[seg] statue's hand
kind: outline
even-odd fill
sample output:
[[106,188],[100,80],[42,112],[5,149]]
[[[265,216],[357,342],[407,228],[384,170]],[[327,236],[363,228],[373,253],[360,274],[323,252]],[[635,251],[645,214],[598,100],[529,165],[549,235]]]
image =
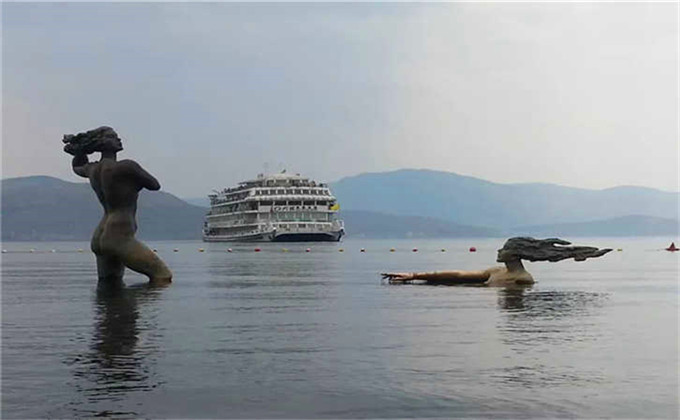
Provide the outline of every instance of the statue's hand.
[[403,281],[414,280],[415,278],[415,273],[381,273],[382,279],[386,279],[391,282],[394,281]]

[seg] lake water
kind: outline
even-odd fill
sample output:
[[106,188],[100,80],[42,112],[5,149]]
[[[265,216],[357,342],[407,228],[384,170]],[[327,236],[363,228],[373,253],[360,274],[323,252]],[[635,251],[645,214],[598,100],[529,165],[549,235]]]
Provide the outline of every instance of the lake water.
[[140,287],[146,279],[128,270],[126,277],[128,288],[119,293],[97,292],[95,261],[86,243],[3,243],[2,264],[2,418],[86,417],[263,418],[367,418],[414,417],[553,418],[557,417],[676,418],[678,414],[678,253],[661,251],[673,238],[593,238],[578,240],[578,244],[624,249],[591,261],[525,264],[539,283],[527,289],[382,285],[378,272],[485,268],[495,264],[495,252],[504,240],[348,240],[342,243],[288,244],[206,244],[199,242],[151,242],[176,275],[173,285],[162,290]]

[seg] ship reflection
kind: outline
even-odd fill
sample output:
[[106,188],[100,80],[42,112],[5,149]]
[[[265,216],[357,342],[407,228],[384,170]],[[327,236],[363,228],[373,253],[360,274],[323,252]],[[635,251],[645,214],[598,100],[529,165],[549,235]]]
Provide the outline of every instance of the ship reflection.
[[[88,351],[74,358],[75,369],[73,373],[78,394],[84,401],[74,402],[74,410],[96,416],[129,416],[137,413],[115,411],[115,402],[124,400],[130,393],[148,391],[158,386],[160,382],[154,377],[152,360],[158,351],[158,341],[155,303],[159,297],[161,290],[147,285],[136,287],[112,286],[98,287],[94,301],[95,311],[95,321]],[[143,336],[143,344],[139,343]]]

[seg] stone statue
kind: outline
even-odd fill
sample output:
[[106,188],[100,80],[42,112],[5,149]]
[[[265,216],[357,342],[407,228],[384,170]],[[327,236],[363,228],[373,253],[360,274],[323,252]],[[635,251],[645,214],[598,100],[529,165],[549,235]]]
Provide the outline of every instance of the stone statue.
[[[141,189],[160,190],[160,183],[133,160],[125,160],[117,161],[116,154],[123,149],[121,140],[111,127],[101,127],[74,135],[64,135],[64,151],[74,156],[72,163],[73,171],[78,175],[89,179],[91,185],[104,209],[104,214],[93,234],[90,247],[96,256],[99,282],[114,283],[122,283],[125,266],[148,277],[151,284],[166,284],[171,281],[172,273],[161,259],[150,249],[134,237],[137,228],[136,213],[138,194]],[[101,161],[89,163],[87,155],[95,152],[101,152]]]
[[567,246],[570,242],[555,238],[541,240],[527,237],[516,237],[508,239],[502,248],[498,250],[497,261],[506,264],[501,266],[492,267],[482,271],[455,271],[412,273],[381,273],[383,279],[387,279],[391,284],[400,283],[408,283],[416,281],[422,281],[428,284],[460,285],[467,284],[490,286],[529,285],[534,283],[533,277],[524,267],[521,260],[555,262],[573,257],[575,261],[583,261],[589,258],[599,257],[613,250],[610,249],[599,249],[595,247],[579,246]]

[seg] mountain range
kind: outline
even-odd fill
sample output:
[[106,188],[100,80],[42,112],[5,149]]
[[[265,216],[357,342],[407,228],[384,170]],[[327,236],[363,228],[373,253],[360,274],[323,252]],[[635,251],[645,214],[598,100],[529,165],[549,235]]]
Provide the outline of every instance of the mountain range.
[[[330,185],[341,206],[340,216],[345,220],[348,237],[372,237],[393,238],[416,237],[494,237],[525,235],[542,236],[603,236],[678,235],[678,194],[640,187],[619,187],[602,190],[589,190],[546,184],[501,184],[447,172],[424,170],[401,170],[393,172],[363,174],[342,179]],[[68,182],[45,175],[1,180],[2,240],[88,240],[103,211],[88,183]],[[206,199],[180,199],[166,192],[151,192],[143,190],[140,194],[138,208],[139,238],[150,240],[199,239],[206,208]]]
[[[74,183],[47,176],[35,176],[2,180],[1,220],[3,241],[76,240],[89,240],[103,213],[101,206],[88,183]],[[145,239],[167,240],[178,239],[201,239],[201,223],[207,209],[191,205],[168,193],[142,190],[139,197],[137,215],[139,228],[138,237]]]
[[678,194],[640,187],[618,187],[601,190],[580,189],[549,184],[501,184],[448,172],[406,169],[392,172],[363,174],[342,179],[330,185],[343,209],[373,211],[401,215],[430,217],[465,225],[484,226],[506,230],[519,226],[561,224],[590,222],[638,215],[678,220]]

